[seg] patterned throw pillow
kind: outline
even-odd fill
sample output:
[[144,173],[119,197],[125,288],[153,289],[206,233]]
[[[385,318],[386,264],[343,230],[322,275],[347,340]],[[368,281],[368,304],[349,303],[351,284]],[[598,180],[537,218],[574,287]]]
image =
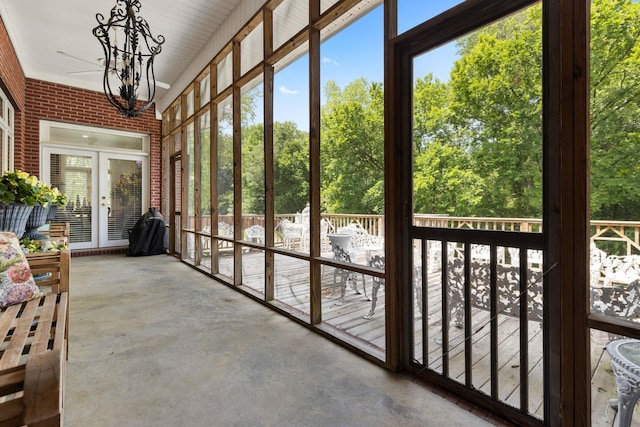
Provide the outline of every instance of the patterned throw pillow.
[[36,285],[26,258],[21,248],[17,237],[13,232],[0,231],[0,307],[5,307],[10,305],[17,304],[41,296],[42,293],[37,285]]

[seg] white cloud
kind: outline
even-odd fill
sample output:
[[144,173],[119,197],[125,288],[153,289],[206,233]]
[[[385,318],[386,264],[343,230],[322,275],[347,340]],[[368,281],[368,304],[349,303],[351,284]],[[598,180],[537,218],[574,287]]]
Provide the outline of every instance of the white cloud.
[[323,57],[322,60],[323,63],[329,63],[333,64],[337,66],[339,66],[339,63],[335,60],[331,58],[327,57]]
[[293,90],[288,88],[283,85],[284,86],[280,86],[279,91],[285,94],[294,95],[298,93],[298,90]]

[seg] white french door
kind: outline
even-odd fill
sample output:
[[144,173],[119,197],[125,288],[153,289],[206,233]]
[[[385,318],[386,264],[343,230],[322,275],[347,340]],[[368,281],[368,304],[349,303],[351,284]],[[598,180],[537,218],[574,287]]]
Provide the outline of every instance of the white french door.
[[69,204],[63,209],[58,209],[54,221],[69,221],[71,230],[70,249],[100,248],[129,245],[128,234],[147,207],[148,193],[148,161],[145,155],[74,149],[50,146],[43,146],[42,151],[42,178],[51,185],[58,188],[70,198]]

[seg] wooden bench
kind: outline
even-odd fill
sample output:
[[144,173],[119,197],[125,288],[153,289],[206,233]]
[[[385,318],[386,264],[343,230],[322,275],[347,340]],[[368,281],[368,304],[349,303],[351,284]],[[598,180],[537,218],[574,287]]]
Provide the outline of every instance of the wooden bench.
[[33,300],[0,309],[0,426],[58,426],[62,424],[64,379],[68,345],[69,290],[69,272],[70,254],[69,250],[54,252],[27,254],[27,259],[37,284],[47,294]]
[[39,233],[43,235],[48,237],[49,239],[54,240],[59,243],[63,243],[67,246],[69,245],[70,233],[70,222],[50,222],[48,230],[39,230]]

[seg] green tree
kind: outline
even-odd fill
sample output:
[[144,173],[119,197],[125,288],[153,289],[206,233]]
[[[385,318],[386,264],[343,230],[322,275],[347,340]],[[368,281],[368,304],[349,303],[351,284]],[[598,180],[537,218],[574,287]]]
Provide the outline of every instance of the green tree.
[[435,141],[428,144],[423,152],[419,153],[414,159],[414,212],[424,213],[445,214],[460,216],[469,216],[475,214],[477,205],[482,199],[484,191],[482,179],[476,175],[470,166],[472,161],[469,154],[454,145],[439,141]]
[[334,81],[329,81],[325,88],[326,102],[321,111],[321,191],[324,209],[329,212],[350,213],[384,213],[384,113],[383,88],[381,83],[369,82],[361,78],[350,83],[343,89],[339,88]]
[[242,129],[242,205],[244,213],[259,214],[265,214],[264,159],[264,125],[261,123],[251,125]]
[[219,106],[218,119],[217,154],[217,161],[218,167],[216,181],[217,181],[218,201],[218,215],[228,215],[233,213],[234,188],[233,183],[233,146],[232,109],[230,103]]
[[210,128],[206,127],[200,137],[201,156],[200,160],[201,166],[201,189],[200,193],[201,201],[201,214],[207,216],[211,215],[211,182],[210,178],[211,168],[211,159]]
[[484,182],[486,190],[475,211],[476,215],[497,216],[526,216],[540,217],[542,213],[542,125],[541,7],[534,6],[465,37],[458,44],[460,57],[455,63],[450,75],[451,107],[449,124],[455,131],[453,142],[468,152],[472,159],[471,165]]
[[422,78],[416,79],[414,90],[414,131],[413,208],[416,213],[446,214],[453,215],[474,215],[485,191],[482,178],[474,170],[473,160],[460,137],[460,133],[453,123],[451,104],[452,96],[450,85],[434,78],[431,73]]
[[639,220],[640,216],[640,164],[638,157],[640,144],[640,3],[629,0],[594,0],[591,5],[591,122],[591,211],[593,219]]
[[300,211],[309,200],[309,138],[308,133],[298,129],[295,123],[287,121],[285,122],[274,122],[273,132],[274,140],[274,208],[276,213],[291,213]]
[[[434,141],[445,141],[470,154],[470,161],[460,158],[461,164],[467,164],[483,181],[484,194],[472,214],[487,216],[540,216],[542,205],[542,142],[541,7],[537,5],[462,38],[458,43],[460,57],[455,63],[448,83],[435,82],[430,75],[417,80],[414,98],[416,159]],[[591,215],[597,219],[637,220],[640,215],[640,164],[637,159],[640,140],[640,3],[629,0],[592,0],[591,5],[591,88],[590,104],[591,182]],[[456,214],[467,209],[458,204]]]
[[456,130],[453,124],[451,106],[452,93],[450,85],[435,78],[431,72],[422,78],[418,77],[414,85],[413,112],[414,121],[413,136],[415,154],[423,152],[429,144],[435,141],[445,142],[456,144],[455,134]]

